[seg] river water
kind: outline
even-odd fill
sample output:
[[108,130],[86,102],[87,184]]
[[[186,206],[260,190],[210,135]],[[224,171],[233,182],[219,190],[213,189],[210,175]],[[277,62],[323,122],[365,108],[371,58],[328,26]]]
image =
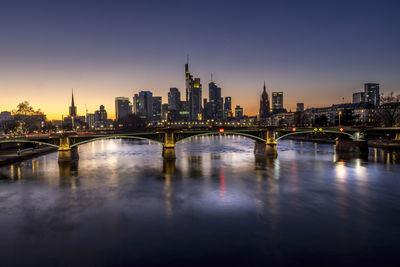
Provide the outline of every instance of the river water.
[[255,159],[253,152],[253,141],[239,136],[193,138],[176,145],[176,162],[162,161],[160,145],[146,141],[104,140],[86,144],[79,147],[80,158],[78,164],[58,165],[56,152],[0,168],[0,266],[152,266],[157,265],[188,266],[240,266],[315,265],[396,265],[400,243],[400,168],[398,155],[371,148],[368,160],[336,156],[332,145],[282,140],[278,145],[278,159]]

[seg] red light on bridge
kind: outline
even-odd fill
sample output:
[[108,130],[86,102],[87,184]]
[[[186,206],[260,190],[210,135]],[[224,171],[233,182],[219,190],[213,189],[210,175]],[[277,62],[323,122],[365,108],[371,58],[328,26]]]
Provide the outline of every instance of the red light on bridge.
[[342,128],[339,129],[341,133],[342,132],[345,130]]
[[225,130],[222,128],[220,128],[219,131],[219,133],[224,133]]
[[296,130],[296,128],[294,126],[292,129],[292,132],[295,132]]

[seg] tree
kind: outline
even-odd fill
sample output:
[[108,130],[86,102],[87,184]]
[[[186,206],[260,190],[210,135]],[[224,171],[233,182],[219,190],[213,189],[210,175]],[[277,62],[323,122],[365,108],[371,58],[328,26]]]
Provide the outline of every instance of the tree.
[[375,115],[375,124],[381,126],[392,127],[398,124],[400,124],[400,95],[395,96],[393,92],[390,93],[386,95],[382,94],[380,99],[381,103],[379,107],[377,109]]
[[15,115],[19,115],[30,116],[39,115],[43,116],[44,114],[39,108],[36,112],[30,105],[28,101],[23,101],[25,102],[22,102],[17,105],[17,109],[12,111],[12,114]]
[[34,131],[40,132],[42,125],[46,120],[46,117],[43,112],[39,109],[35,111],[26,100],[17,105],[17,109],[12,111],[12,114],[14,118],[16,126],[12,130],[20,134],[23,133],[36,132]]

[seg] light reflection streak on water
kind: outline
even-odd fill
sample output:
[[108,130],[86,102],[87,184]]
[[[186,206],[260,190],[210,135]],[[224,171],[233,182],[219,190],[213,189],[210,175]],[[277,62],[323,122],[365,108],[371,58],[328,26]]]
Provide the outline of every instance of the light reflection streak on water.
[[339,180],[341,182],[345,182],[346,180],[347,173],[347,169],[345,164],[346,163],[342,161],[338,161],[335,166],[335,170],[336,176]]
[[362,163],[361,159],[357,158],[359,159],[355,159],[355,172],[357,176],[358,179],[362,181],[366,181],[367,177],[367,172],[365,167],[361,165],[363,164]]
[[11,180],[14,180],[14,166],[12,163],[10,166],[10,176]]
[[226,194],[225,181],[225,177],[223,168],[220,168],[219,171],[220,188],[220,194],[221,202],[224,203],[225,203]]
[[171,182],[171,175],[169,174],[165,174],[164,180],[164,193],[165,197],[166,213],[168,218],[171,218],[172,216],[173,209],[172,202],[172,198],[173,192]]
[[21,167],[19,164],[17,167],[17,179],[20,180],[22,176],[21,175]]

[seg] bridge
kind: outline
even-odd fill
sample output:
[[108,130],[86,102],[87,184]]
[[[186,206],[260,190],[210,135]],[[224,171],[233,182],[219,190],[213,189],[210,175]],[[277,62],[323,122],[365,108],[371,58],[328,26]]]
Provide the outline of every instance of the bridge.
[[65,132],[56,134],[19,137],[4,139],[0,140],[0,143],[32,143],[50,146],[57,148],[59,162],[76,160],[79,159],[78,147],[83,144],[98,140],[109,139],[140,139],[153,141],[162,144],[163,148],[162,153],[163,158],[168,159],[175,159],[175,148],[176,144],[186,139],[196,136],[223,135],[237,135],[246,137],[255,141],[254,152],[255,156],[268,157],[277,157],[277,142],[280,140],[289,136],[312,133],[317,135],[330,134],[338,137],[336,143],[336,151],[340,151],[363,153],[368,153],[368,147],[367,142],[363,140],[363,134],[362,130],[355,128],[340,129],[334,128],[281,128],[272,126],[255,128],[220,128],[214,127],[200,128],[191,128],[169,127],[154,129],[144,132],[107,132],[80,133],[74,132]]

